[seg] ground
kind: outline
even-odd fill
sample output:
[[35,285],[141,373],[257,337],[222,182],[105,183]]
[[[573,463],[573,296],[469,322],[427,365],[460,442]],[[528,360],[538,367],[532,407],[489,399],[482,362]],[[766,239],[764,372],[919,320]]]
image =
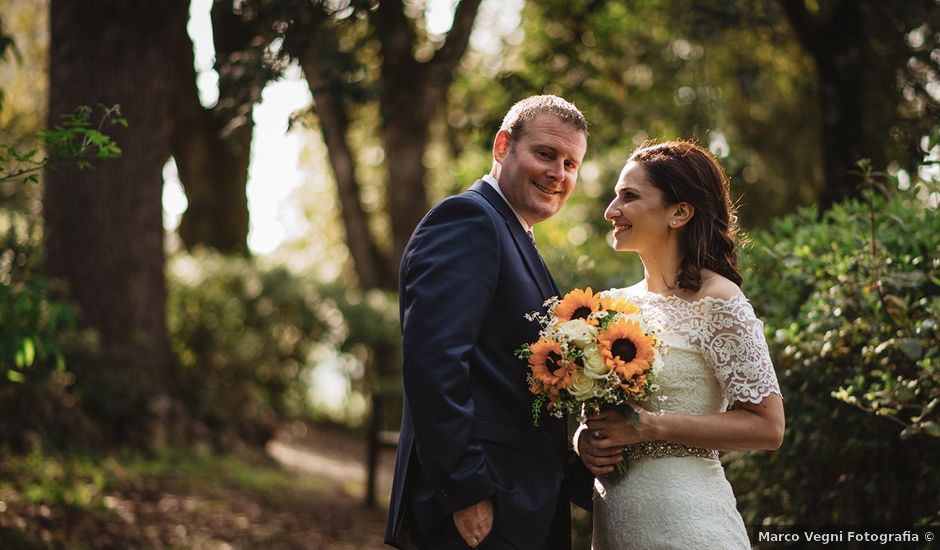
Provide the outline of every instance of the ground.
[[[376,509],[367,509],[364,504],[365,470],[364,436],[334,427],[297,423],[287,424],[266,448],[267,458],[194,458],[190,452],[171,460],[133,459],[133,465],[121,464],[121,459],[107,458],[108,464],[76,467],[68,460],[22,463],[0,462],[0,548],[105,548],[128,549],[175,548],[208,549],[384,549],[382,538],[394,451],[382,450]],[[52,490],[43,479],[57,479]],[[101,475],[114,479],[110,482],[95,481]],[[92,496],[84,498],[81,487]],[[33,475],[31,483],[22,481]],[[69,487],[63,495],[61,486]]]

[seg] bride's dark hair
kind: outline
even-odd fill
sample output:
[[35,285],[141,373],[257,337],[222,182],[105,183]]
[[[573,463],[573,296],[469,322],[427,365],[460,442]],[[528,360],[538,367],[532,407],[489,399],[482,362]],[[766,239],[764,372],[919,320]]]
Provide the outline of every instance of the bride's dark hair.
[[664,204],[669,205],[685,202],[694,207],[694,216],[681,230],[680,241],[681,260],[676,282],[679,288],[698,291],[702,284],[701,269],[706,268],[725,277],[740,286],[743,280],[737,269],[737,253],[735,241],[737,234],[737,217],[729,195],[729,186],[727,176],[715,158],[707,151],[691,142],[683,141],[669,141],[656,144],[646,144],[632,153],[627,162],[634,162],[642,167],[649,181],[662,192]]

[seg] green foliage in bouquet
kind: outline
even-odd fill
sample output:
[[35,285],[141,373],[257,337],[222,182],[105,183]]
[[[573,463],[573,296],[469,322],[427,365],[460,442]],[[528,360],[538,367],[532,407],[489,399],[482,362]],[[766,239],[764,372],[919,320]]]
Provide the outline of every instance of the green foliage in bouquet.
[[[777,452],[732,456],[728,471],[747,523],[842,524],[909,524],[940,521],[940,473],[932,466],[940,452],[940,218],[935,160],[928,158],[921,170],[922,178],[886,178],[860,163],[868,187],[863,199],[838,205],[821,217],[812,208],[778,220],[771,230],[751,235],[753,243],[745,253],[745,289],[765,324],[787,411],[787,433],[783,447]],[[936,153],[937,132],[924,149]]]
[[179,382],[186,406],[194,415],[203,432],[194,434],[198,438],[207,438],[224,448],[240,441],[261,445],[271,437],[279,419],[302,411],[306,398],[306,378],[311,350],[325,335],[327,330],[319,313],[320,298],[313,280],[293,274],[284,268],[261,268],[251,259],[224,256],[206,251],[182,256],[171,259],[169,273],[168,319],[172,347],[178,367]]

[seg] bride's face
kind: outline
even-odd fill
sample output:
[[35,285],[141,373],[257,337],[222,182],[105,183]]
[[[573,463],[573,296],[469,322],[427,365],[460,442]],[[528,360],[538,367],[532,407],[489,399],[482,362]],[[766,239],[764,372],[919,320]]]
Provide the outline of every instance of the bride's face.
[[624,167],[614,188],[615,196],[605,211],[605,219],[611,221],[614,227],[613,234],[613,249],[620,251],[632,251],[636,252],[653,251],[667,243],[670,232],[670,225],[673,215],[672,209],[664,203],[661,191],[650,182],[643,168],[638,164],[631,162]]

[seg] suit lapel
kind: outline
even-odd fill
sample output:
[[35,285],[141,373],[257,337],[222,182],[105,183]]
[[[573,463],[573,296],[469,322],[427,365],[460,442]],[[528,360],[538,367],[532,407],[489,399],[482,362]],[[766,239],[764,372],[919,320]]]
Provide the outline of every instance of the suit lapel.
[[506,202],[492,186],[485,181],[479,180],[469,189],[483,195],[486,200],[501,214],[520,254],[538,288],[546,298],[551,296],[558,295],[557,287],[534,244],[519,222],[515,214]]

